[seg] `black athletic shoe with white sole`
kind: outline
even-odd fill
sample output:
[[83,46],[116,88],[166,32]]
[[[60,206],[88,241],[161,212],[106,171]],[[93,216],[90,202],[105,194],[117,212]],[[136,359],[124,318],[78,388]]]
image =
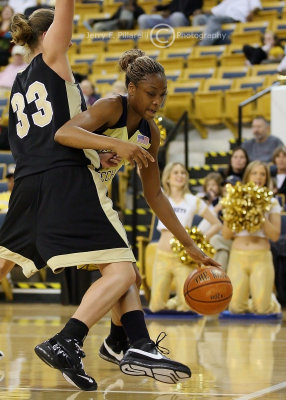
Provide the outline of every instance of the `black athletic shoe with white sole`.
[[99,356],[103,359],[118,365],[122,359],[129,346],[128,342],[118,342],[120,341],[114,342],[108,339],[105,339],[101,346],[99,350]]
[[64,378],[70,383],[82,390],[87,391],[93,391],[97,389],[97,385],[96,381],[85,373],[83,364],[81,359],[85,357],[84,353],[81,349],[80,343],[75,339],[69,339],[65,338],[59,334],[57,334],[52,338],[36,346],[35,351],[39,358],[51,367],[60,370]]
[[141,376],[148,376],[158,381],[171,384],[177,383],[180,380],[186,379],[191,377],[191,370],[185,365],[167,358],[163,353],[167,354],[166,349],[159,347],[159,343],[163,340],[166,335],[163,331],[158,337],[156,343],[151,340],[143,339],[137,342],[129,348],[120,363],[120,368],[122,372],[128,375]]

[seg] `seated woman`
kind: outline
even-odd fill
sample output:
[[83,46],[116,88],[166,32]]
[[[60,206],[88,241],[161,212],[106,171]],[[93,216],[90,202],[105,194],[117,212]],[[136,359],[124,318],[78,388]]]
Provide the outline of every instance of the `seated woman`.
[[272,32],[266,31],[263,38],[263,43],[261,47],[257,47],[249,45],[243,45],[243,51],[248,61],[248,64],[254,65],[257,64],[269,62],[280,62],[284,55],[284,50],[277,36]]
[[[228,274],[233,286],[233,295],[229,306],[229,310],[234,313],[241,313],[250,312],[260,314],[264,314],[277,313],[281,311],[281,307],[276,298],[273,292],[274,280],[274,268],[270,246],[270,240],[275,241],[279,240],[281,225],[281,218],[280,214],[281,208],[276,199],[272,197],[270,211],[264,213],[259,230],[251,232],[246,229],[236,233],[224,222],[222,233],[226,239],[234,239],[230,253],[228,269]],[[244,184],[252,182],[259,187],[269,187],[270,181],[270,173],[267,165],[260,161],[253,161],[248,166],[245,172],[243,179]],[[254,209],[257,204],[253,204]]]
[[[172,251],[170,241],[174,234],[168,231],[161,221],[159,221],[157,227],[161,234],[158,244],[153,270],[150,306],[151,311],[154,312],[165,309],[174,309],[178,311],[189,311],[190,309],[185,302],[183,292],[184,281],[194,268],[180,262],[176,255]],[[181,163],[171,163],[166,166],[162,175],[162,184],[164,191],[170,202],[176,215],[184,227],[191,227],[194,215],[198,214],[204,218],[210,223],[210,227],[206,233],[207,240],[221,229],[221,223],[209,209],[205,202],[198,197],[191,194],[188,188],[189,173]],[[176,297],[169,299],[171,283],[174,278],[176,289]]]

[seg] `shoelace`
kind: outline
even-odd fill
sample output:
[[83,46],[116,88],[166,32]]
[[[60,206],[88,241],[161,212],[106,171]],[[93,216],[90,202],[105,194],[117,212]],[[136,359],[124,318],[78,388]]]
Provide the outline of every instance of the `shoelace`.
[[76,339],[73,339],[73,342],[76,348],[77,354],[82,358],[84,358],[86,356],[82,349],[81,348],[80,344],[79,343]]
[[160,346],[161,341],[164,340],[167,335],[166,332],[162,331],[158,336],[155,343],[156,348],[164,355],[167,355],[171,352],[168,349],[162,346]]

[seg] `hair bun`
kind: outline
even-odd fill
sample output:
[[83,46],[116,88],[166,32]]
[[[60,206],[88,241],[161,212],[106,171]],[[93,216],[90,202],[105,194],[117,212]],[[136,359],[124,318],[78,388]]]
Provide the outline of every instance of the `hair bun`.
[[137,49],[133,49],[131,50],[125,51],[120,58],[118,63],[122,71],[127,71],[128,66],[131,64],[139,57],[145,56],[145,53],[141,50]]

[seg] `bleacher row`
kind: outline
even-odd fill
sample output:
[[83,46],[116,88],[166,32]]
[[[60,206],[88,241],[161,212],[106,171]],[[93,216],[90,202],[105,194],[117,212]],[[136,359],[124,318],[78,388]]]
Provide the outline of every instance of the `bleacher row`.
[[[164,66],[168,81],[168,96],[161,113],[170,119],[177,120],[184,111],[188,112],[190,120],[203,137],[207,136],[207,126],[222,123],[236,135],[237,131],[237,107],[240,102],[245,100],[256,92],[269,86],[277,80],[277,63],[246,67],[246,60],[242,49],[244,44],[260,45],[263,33],[267,30],[275,32],[281,40],[286,42],[286,8],[284,2],[270,1],[262,1],[263,10],[259,11],[252,22],[228,24],[222,26],[222,30],[227,38],[225,44],[210,46],[196,46],[204,30],[204,26],[193,26],[176,28],[172,30],[163,30],[159,32],[148,30],[133,30],[121,32],[88,32],[82,23],[86,18],[99,18],[97,14],[103,15],[109,7],[117,7],[123,2],[109,1],[96,4],[78,4],[76,12],[77,16],[74,29],[73,41],[75,45],[70,48],[70,59],[73,71],[87,76],[95,86],[98,93],[104,97],[111,89],[111,85],[117,80],[122,80],[123,76],[119,73],[117,63],[123,51],[134,48],[139,48],[145,51],[147,55],[157,60]],[[256,114],[262,114],[270,120],[270,95],[263,97],[251,105],[245,108],[243,114],[243,122],[249,122]],[[139,0],[139,4],[148,12],[147,8],[156,5],[159,1],[149,0]],[[215,0],[204,1],[205,12],[219,2]]]

